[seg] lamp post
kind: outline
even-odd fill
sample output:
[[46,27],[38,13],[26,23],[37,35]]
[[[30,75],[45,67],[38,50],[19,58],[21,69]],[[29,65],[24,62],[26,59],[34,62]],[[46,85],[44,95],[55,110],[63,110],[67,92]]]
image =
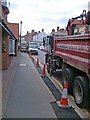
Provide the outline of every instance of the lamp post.
[[21,50],[21,40],[22,28],[22,20],[20,23],[20,52]]

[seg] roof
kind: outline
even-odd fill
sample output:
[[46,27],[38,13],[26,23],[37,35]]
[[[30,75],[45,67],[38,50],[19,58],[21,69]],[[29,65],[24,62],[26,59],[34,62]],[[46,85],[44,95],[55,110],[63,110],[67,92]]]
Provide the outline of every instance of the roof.
[[19,23],[8,23],[9,26],[11,30],[15,36],[18,41],[19,37]]
[[16,38],[9,27],[7,23],[1,15],[0,16],[0,26],[10,35],[13,39],[17,39]]
[[63,29],[58,30],[60,31],[55,31],[50,33],[50,35],[59,36],[67,35],[67,30]]
[[37,32],[33,32],[26,34],[26,36],[33,36],[37,34]]

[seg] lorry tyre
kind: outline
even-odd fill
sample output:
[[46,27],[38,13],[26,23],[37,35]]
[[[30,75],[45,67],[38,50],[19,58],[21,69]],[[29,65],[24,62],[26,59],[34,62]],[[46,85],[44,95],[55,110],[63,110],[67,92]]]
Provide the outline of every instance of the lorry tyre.
[[47,71],[50,75],[50,57],[48,57],[47,60]]
[[62,78],[63,82],[62,82],[64,86],[64,82],[67,82],[68,84],[68,92],[69,94],[73,94],[73,85],[74,75],[73,71],[69,68],[65,68],[67,69],[64,69],[62,75],[64,76]]
[[51,66],[50,62],[50,56],[47,61],[47,71],[51,76],[53,72],[52,64]]
[[89,92],[88,82],[87,78],[86,78],[83,76],[77,76],[75,79],[73,89],[74,98],[76,103],[79,107],[86,108],[88,107],[88,105],[89,99],[88,101],[89,95],[88,96]]

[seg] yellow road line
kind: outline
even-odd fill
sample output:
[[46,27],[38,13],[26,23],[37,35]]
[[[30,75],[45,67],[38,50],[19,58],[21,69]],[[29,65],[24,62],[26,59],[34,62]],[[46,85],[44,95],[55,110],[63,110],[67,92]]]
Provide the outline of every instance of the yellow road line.
[[[69,100],[70,104],[72,107],[73,108],[74,108],[76,112],[80,117],[80,118],[85,119],[86,118],[90,118],[90,113],[85,109],[83,110],[80,108],[75,104],[73,96],[69,95]],[[58,79],[56,79],[52,76],[50,76],[46,71],[46,76],[50,77],[49,78],[54,84],[58,89],[60,89],[61,94],[62,93],[63,87],[59,81],[56,80]],[[40,63],[39,63],[41,68],[43,68],[43,65]],[[36,62],[36,59],[35,60]]]

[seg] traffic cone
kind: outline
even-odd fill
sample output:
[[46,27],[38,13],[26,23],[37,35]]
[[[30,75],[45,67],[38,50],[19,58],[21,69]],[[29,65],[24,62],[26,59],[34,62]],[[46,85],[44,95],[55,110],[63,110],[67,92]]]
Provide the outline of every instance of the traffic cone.
[[32,55],[32,61],[34,61],[34,57]]
[[45,76],[46,74],[45,63],[43,66],[42,72],[42,76]]
[[64,86],[62,94],[62,97],[59,102],[57,102],[60,107],[70,107],[69,103],[68,102],[68,94],[67,96],[68,83],[66,82],[65,81]]
[[30,51],[29,55],[31,59],[31,57],[32,53]]
[[39,59],[37,58],[36,66],[39,67]]

